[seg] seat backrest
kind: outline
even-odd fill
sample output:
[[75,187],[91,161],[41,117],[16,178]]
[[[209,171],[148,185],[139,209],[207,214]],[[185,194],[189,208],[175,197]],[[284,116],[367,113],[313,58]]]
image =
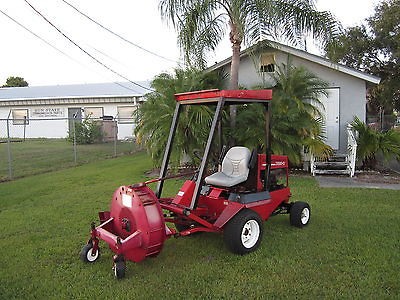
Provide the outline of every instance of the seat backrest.
[[227,175],[232,177],[243,176],[247,176],[249,172],[249,164],[251,153],[247,147],[236,146],[229,149],[224,158],[222,164],[222,172]]

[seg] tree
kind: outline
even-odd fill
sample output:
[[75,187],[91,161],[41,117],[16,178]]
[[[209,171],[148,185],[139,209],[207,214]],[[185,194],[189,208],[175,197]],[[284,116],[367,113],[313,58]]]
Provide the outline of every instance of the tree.
[[[161,162],[168,137],[176,103],[174,94],[184,92],[216,88],[221,88],[226,77],[221,73],[217,72],[205,73],[196,69],[176,69],[174,74],[163,73],[159,75],[152,81],[151,86],[156,91],[146,95],[146,102],[141,105],[137,111],[137,125],[135,132],[138,142],[145,145],[148,151],[151,155],[155,166],[159,166]],[[204,106],[184,106],[180,115],[180,119],[174,141],[174,150],[171,162],[176,165],[180,164],[183,157],[187,155],[194,159],[193,151],[203,147],[208,135],[214,113],[214,111],[208,107]]]
[[178,33],[178,42],[183,52],[186,63],[202,68],[206,65],[206,54],[210,51],[214,51],[224,37],[229,27],[229,37],[232,47],[232,59],[230,75],[230,89],[238,89],[238,70],[240,59],[240,52],[242,43],[251,44],[259,40],[261,32],[275,40],[285,39],[292,43],[298,43],[302,41],[305,33],[311,33],[314,37],[323,41],[327,41],[337,34],[339,28],[336,21],[329,12],[317,12],[313,0],[292,1],[288,0],[160,0],[160,9],[162,17],[172,22]]
[[337,39],[327,44],[325,50],[327,55],[331,60],[339,62],[351,67],[373,74],[381,78],[381,83],[370,90],[369,97],[369,105],[376,111],[384,109],[386,113],[390,113],[395,109],[400,110],[400,19],[400,0],[384,0],[376,6],[374,15],[366,19],[366,24],[346,29]]
[[[323,120],[317,106],[321,105],[320,96],[327,93],[328,83],[320,79],[315,75],[303,67],[294,67],[289,60],[287,64],[283,64],[277,67],[277,73],[271,76],[276,83],[273,89],[271,133],[272,137],[272,153],[288,155],[290,161],[294,164],[299,164],[301,161],[301,153],[303,150],[303,146],[308,148],[311,153],[320,156],[329,155],[332,149],[324,143]],[[259,145],[263,145],[265,141],[265,135],[264,131],[265,117],[262,108],[257,105],[251,105],[253,107],[239,108],[238,113],[238,128],[235,132],[237,140],[242,144],[252,147]],[[257,123],[249,129],[247,124],[253,124]]]
[[[214,51],[229,29],[229,37],[232,47],[232,57],[230,75],[230,89],[238,89],[238,80],[241,46],[243,42],[251,44],[259,40],[261,33],[275,40],[285,39],[292,43],[297,43],[303,39],[305,34],[311,33],[313,37],[323,41],[331,39],[338,31],[338,24],[329,12],[319,12],[315,10],[314,0],[160,0],[160,11],[163,18],[171,21],[178,33],[178,42],[183,52],[186,63],[202,68],[206,65],[206,54],[210,51]],[[230,106],[231,128],[235,129],[236,117],[236,106]]]
[[381,153],[386,160],[393,157],[400,159],[400,132],[393,129],[391,129],[385,132],[379,132],[371,128],[356,117],[355,117],[351,125],[357,133],[357,159],[362,162],[362,168],[364,169],[375,168],[377,163],[376,155]]
[[24,80],[25,79],[21,77],[17,77],[11,76],[7,78],[6,83],[6,84],[1,87],[24,87],[28,86],[28,82]]

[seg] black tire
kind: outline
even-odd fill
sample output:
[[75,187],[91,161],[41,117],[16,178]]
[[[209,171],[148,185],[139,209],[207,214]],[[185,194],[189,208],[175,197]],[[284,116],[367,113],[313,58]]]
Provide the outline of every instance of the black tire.
[[251,252],[256,250],[259,246],[261,242],[263,234],[263,222],[260,216],[255,212],[249,209],[244,209],[234,216],[225,226],[223,234],[225,243],[228,249],[233,253],[243,255]]
[[185,225],[177,223],[175,223],[175,227],[179,233],[180,232],[181,232],[190,228],[190,226],[189,225]]
[[301,228],[305,226],[309,223],[311,216],[311,210],[309,204],[305,202],[298,201],[294,203],[293,203],[290,209],[290,224],[293,226]]
[[114,276],[118,279],[121,279],[125,277],[126,265],[125,261],[121,260],[114,263],[114,267],[113,268],[114,272]]
[[80,253],[80,258],[83,262],[88,263],[93,263],[99,259],[100,255],[100,249],[99,247],[95,255],[92,254],[93,244],[91,243],[87,243],[82,249]]

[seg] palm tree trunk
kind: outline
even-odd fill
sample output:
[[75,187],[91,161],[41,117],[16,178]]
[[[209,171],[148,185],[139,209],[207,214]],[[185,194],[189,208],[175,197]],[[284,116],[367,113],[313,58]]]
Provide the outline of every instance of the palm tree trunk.
[[232,57],[230,73],[231,78],[230,79],[230,89],[234,90],[238,89],[238,78],[240,59],[240,44],[234,43],[232,45]]
[[[232,56],[230,74],[230,89],[234,90],[238,90],[239,69],[240,59],[240,53],[242,38],[241,38],[236,26],[234,24],[230,23],[231,30],[230,35],[230,39],[232,46]],[[235,131],[236,125],[236,114],[237,109],[236,105],[230,105],[230,126],[232,133]],[[232,147],[235,143],[233,138],[231,134],[231,141]]]

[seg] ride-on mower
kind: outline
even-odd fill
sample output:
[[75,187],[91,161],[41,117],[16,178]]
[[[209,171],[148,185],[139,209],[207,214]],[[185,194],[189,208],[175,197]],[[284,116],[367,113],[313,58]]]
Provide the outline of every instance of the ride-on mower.
[[[161,168],[159,178],[118,188],[113,194],[110,211],[99,212],[100,225],[96,226],[92,223],[90,239],[81,251],[80,258],[86,262],[95,262],[100,256],[99,240],[105,241],[114,253],[114,274],[119,279],[124,277],[126,268],[125,260],[139,262],[148,257],[158,256],[166,239],[172,236],[186,236],[200,232],[211,232],[222,233],[226,245],[233,253],[244,254],[254,251],[259,247],[263,233],[263,222],[271,216],[279,214],[290,214],[290,225],[302,227],[308,224],[310,219],[310,206],[304,202],[289,203],[291,193],[288,184],[288,157],[271,154],[270,139],[270,105],[272,97],[272,90],[209,90],[175,95],[176,106]],[[191,179],[186,181],[174,198],[162,198],[164,181],[175,176],[166,176],[175,133],[182,108],[187,105],[207,105],[215,110],[209,134],[201,160],[200,166]],[[206,176],[208,170],[207,165],[216,131],[221,138],[221,118],[224,106],[259,103],[264,105],[266,122],[265,153],[257,153],[257,149],[250,151],[247,147],[236,146],[221,155],[219,171]],[[154,193],[148,185],[157,181],[157,187]],[[165,223],[173,223],[176,228],[168,227]],[[223,153],[220,139],[217,146]]]

